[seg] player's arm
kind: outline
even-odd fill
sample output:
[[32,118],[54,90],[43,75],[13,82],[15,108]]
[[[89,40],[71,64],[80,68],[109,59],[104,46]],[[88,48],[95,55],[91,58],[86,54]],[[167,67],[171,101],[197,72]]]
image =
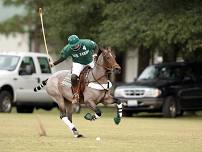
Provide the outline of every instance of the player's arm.
[[54,66],[57,65],[65,60],[66,60],[66,59],[69,55],[69,49],[68,51],[67,46],[66,46],[61,50],[60,57],[60,58],[54,62],[53,63],[49,63],[52,68]]
[[54,66],[64,61],[66,58],[60,57],[59,59],[52,63],[52,66]]
[[94,52],[93,53],[93,58],[96,62],[97,60],[97,58],[101,52],[101,51],[99,47],[94,41],[90,40],[91,47],[92,47]]

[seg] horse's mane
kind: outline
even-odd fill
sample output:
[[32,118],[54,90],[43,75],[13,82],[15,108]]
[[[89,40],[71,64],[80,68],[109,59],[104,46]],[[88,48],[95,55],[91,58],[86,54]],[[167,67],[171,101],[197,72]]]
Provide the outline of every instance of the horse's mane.
[[100,47],[98,48],[97,57],[99,57],[103,51],[104,50],[106,50],[110,47]]

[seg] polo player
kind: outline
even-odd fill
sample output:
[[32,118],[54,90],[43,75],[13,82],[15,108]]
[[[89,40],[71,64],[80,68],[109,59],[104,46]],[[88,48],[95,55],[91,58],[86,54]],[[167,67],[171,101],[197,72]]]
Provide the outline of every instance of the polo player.
[[97,51],[98,53],[98,48],[97,44],[93,41],[88,39],[78,39],[80,38],[76,35],[72,35],[68,37],[68,44],[61,50],[60,54],[60,58],[56,61],[54,63],[50,63],[50,65],[51,67],[56,65],[62,62],[68,58],[69,57],[71,57],[73,62],[72,69],[71,81],[72,85],[73,99],[72,103],[78,103],[79,101],[79,76],[81,72],[86,66],[90,66],[92,69],[94,66],[94,61],[93,57],[96,56]]
[[[102,48],[98,54],[97,60],[94,68],[90,71],[86,73],[85,77],[87,82],[88,82],[82,95],[83,102],[88,107],[95,112],[95,114],[87,113],[84,117],[86,120],[93,121],[101,117],[102,113],[97,104],[101,103],[105,105],[108,104],[113,104],[115,103],[117,107],[116,114],[114,118],[114,122],[118,125],[120,123],[122,115],[122,100],[113,97],[108,89],[110,88],[110,84],[108,78],[109,73],[114,72],[120,72],[121,68],[116,61],[114,56],[110,48]],[[46,84],[46,91],[58,105],[60,112],[60,117],[64,123],[65,123],[76,138],[83,137],[79,132],[75,126],[72,121],[73,108],[72,99],[72,91],[71,93],[72,88],[69,84],[69,82],[63,83],[65,78],[69,74],[69,70],[64,70],[54,73],[52,76],[45,80],[38,86],[34,88],[35,92],[42,89]],[[80,43],[80,47],[85,46]]]

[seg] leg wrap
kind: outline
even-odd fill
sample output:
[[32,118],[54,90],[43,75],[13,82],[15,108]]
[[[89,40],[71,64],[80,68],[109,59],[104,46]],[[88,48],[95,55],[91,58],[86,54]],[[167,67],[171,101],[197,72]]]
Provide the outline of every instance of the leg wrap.
[[117,105],[117,113],[118,117],[122,117],[122,103],[118,104]]
[[67,116],[63,113],[61,113],[60,116],[61,120],[64,116],[65,117]]
[[74,137],[81,137],[81,136],[78,131],[75,127],[73,123],[65,116],[61,118],[65,124],[69,127],[70,131],[73,133]]
[[102,113],[100,109],[98,108],[97,107],[95,112],[97,116],[101,117]]
[[101,110],[98,108],[96,108],[95,113],[96,114],[92,115],[92,120],[94,120],[100,118],[102,114]]
[[88,113],[83,117],[87,120],[88,120],[92,121],[97,119],[100,118],[101,114],[102,114],[100,110],[101,109],[96,108],[95,113],[94,115],[93,115],[89,113]]
[[64,122],[70,129],[72,131],[73,128],[75,128],[74,124],[70,122],[68,118],[67,117],[63,117],[62,119]]

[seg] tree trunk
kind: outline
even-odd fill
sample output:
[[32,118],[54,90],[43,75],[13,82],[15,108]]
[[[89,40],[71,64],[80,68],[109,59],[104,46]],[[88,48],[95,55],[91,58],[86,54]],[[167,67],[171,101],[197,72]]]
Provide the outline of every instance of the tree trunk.
[[40,52],[40,35],[42,38],[42,34],[41,30],[40,25],[36,25],[36,27],[34,31],[33,37],[34,43],[34,48],[33,52]]
[[177,60],[177,56],[179,51],[178,47],[175,45],[171,46],[170,46],[167,50],[163,52],[163,62],[175,62]]
[[149,64],[151,55],[149,49],[144,48],[144,47],[145,46],[141,45],[138,52],[138,57],[139,55],[138,60],[138,77],[142,72]]

